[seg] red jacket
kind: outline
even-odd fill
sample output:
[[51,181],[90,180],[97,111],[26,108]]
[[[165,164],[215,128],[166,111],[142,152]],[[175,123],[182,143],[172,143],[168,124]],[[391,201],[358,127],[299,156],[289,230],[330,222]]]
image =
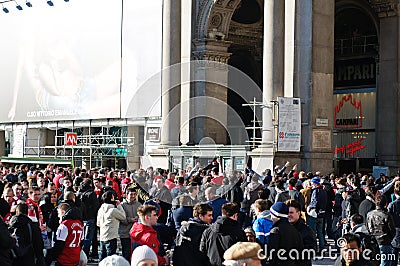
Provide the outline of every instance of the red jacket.
[[118,200],[120,200],[122,196],[121,193],[121,191],[119,185],[115,179],[108,177],[107,176],[106,180],[112,180],[113,182],[112,188],[116,193],[118,197]]
[[158,261],[158,265],[162,265],[166,262],[164,258],[158,255],[159,250],[160,246],[160,243],[157,236],[157,231],[156,231],[151,227],[144,225],[140,223],[136,222],[132,227],[130,231],[132,246],[137,247],[137,246],[146,245],[150,247],[157,255]]
[[167,187],[171,192],[171,188],[172,190],[175,186],[176,188],[176,185],[173,180],[169,179],[166,179],[165,182],[165,186],[167,186]]
[[54,178],[53,177],[53,182],[58,190],[59,189],[62,187],[62,181],[64,176],[60,174],[56,174]]
[[212,178],[211,181],[213,183],[221,186],[224,178],[224,176],[216,176]]

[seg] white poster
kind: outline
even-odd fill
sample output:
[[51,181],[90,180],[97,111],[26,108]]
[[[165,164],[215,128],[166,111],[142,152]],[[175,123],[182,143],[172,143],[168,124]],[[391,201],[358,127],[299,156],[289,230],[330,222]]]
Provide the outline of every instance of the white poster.
[[295,152],[300,152],[301,134],[301,105],[300,98],[290,98],[278,97],[278,122],[279,120],[278,129],[278,151]]
[[17,157],[22,158],[24,155],[24,144],[26,133],[26,125],[24,124],[20,125],[16,125],[13,131],[12,144],[11,142],[12,150],[10,156],[11,157]]

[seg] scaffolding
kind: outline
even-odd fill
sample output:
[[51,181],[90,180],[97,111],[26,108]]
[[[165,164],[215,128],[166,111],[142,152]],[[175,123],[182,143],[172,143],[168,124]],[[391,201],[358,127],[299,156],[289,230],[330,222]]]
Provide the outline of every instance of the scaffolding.
[[[83,128],[69,130],[65,129],[60,130],[56,129],[55,136],[54,145],[41,145],[40,136],[37,137],[37,141],[32,139],[24,141],[25,144],[29,143],[31,145],[24,145],[24,156],[40,157],[45,158],[52,158],[67,159],[75,162],[75,165],[88,164],[89,168],[102,166],[106,160],[110,160],[114,162],[114,166],[116,166],[118,159],[126,159],[133,154],[134,138],[128,136],[126,127],[121,127],[111,132],[110,127],[102,127],[100,132],[90,134],[90,128]],[[65,140],[65,133],[70,132],[77,133],[77,140],[76,145],[66,145]],[[33,145],[31,144],[37,143],[37,145]],[[84,131],[88,132],[86,135]]]

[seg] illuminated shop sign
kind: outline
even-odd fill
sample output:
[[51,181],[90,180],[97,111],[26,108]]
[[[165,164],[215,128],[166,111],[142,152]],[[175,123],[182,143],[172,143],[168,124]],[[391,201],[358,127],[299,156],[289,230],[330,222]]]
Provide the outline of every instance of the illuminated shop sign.
[[335,155],[340,154],[345,154],[354,155],[354,153],[358,151],[366,148],[366,146],[361,144],[362,139],[359,140],[359,141],[351,143],[347,145],[343,145],[340,147],[334,149],[334,153]]
[[363,118],[362,113],[362,102],[357,100],[353,94],[343,95],[335,107],[334,114],[334,128],[362,128],[362,122]]

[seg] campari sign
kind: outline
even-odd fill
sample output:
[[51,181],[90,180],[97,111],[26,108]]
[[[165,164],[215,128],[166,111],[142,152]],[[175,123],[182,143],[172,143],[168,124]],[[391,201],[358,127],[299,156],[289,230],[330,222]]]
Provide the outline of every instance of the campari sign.
[[334,128],[344,128],[348,129],[357,128],[361,128],[362,126],[363,115],[362,114],[362,102],[355,97],[354,94],[347,94],[339,98],[336,106],[334,112]]

